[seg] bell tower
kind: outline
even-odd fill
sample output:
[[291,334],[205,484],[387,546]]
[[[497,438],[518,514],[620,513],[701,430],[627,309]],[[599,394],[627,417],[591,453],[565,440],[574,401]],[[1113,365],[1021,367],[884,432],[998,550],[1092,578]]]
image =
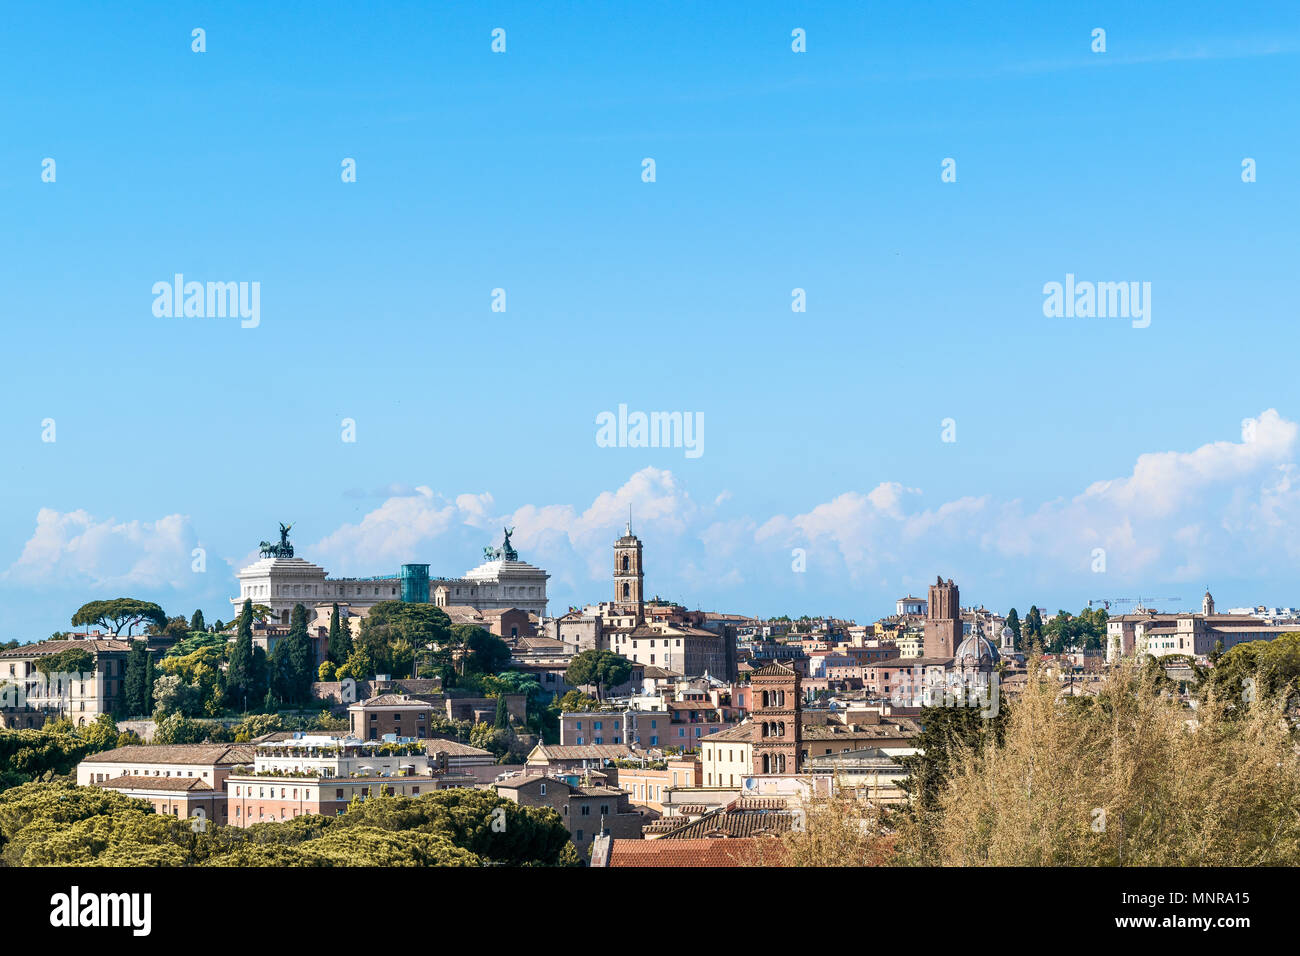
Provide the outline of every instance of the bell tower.
[[791,665],[774,661],[750,674],[752,699],[751,712],[754,727],[752,741],[753,774],[760,775],[799,773],[802,739],[802,708],[800,675]]
[[642,543],[631,531],[630,518],[624,535],[614,543],[614,581],[615,587],[614,606],[619,613],[633,615],[639,624],[644,618],[644,579]]

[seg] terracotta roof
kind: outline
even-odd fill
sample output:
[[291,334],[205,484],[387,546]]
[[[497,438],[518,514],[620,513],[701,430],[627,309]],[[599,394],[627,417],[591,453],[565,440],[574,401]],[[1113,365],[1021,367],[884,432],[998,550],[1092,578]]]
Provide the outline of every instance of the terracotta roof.
[[552,638],[523,636],[516,639],[515,646],[525,650],[533,649],[552,650],[559,650],[567,646],[561,641]]
[[430,755],[440,752],[446,752],[450,757],[463,756],[491,756],[490,751],[475,747],[455,740],[444,738],[430,738],[425,741],[427,751]]
[[350,706],[377,707],[410,706],[420,706],[428,708],[435,703],[420,696],[405,694],[394,694],[390,693],[379,695],[357,703]]
[[756,725],[751,720],[700,738],[702,742],[752,742]]
[[778,661],[773,661],[753,672],[752,677],[765,677],[769,676],[778,677],[789,677],[796,673],[794,669]]
[[483,618],[494,617],[500,617],[505,614],[510,613],[525,613],[521,608],[506,608],[488,609],[480,612]]
[[447,614],[453,624],[464,623],[481,623],[484,619],[483,614],[471,606],[447,605],[442,608]]
[[596,744],[597,745],[557,745],[539,744],[529,756],[552,760],[601,759],[614,759],[636,755],[634,749],[629,746]]
[[[613,839],[607,866],[613,867],[734,867],[746,865],[747,861],[757,857],[757,843],[761,838],[715,839],[706,838],[684,839],[668,839],[661,838],[653,840]],[[763,858],[785,855],[783,845],[774,839],[771,844],[764,847]]]
[[678,677],[682,676],[680,672],[673,671],[656,665],[645,665],[643,672],[644,678],[658,679],[662,679]]
[[129,763],[141,765],[170,764],[236,765],[253,763],[256,748],[247,744],[206,744],[143,745],[131,745],[100,752],[83,758],[82,763]]
[[88,639],[84,640],[48,640],[0,651],[0,657],[14,657],[21,658],[45,656],[67,650],[78,649],[93,653],[131,650],[131,642],[123,640],[109,640]]
[[740,799],[663,834],[659,839],[671,840],[705,838],[746,838],[791,832],[796,818],[782,798],[748,798]]
[[154,791],[213,791],[212,785],[199,778],[185,777],[170,777],[135,775],[124,775],[92,784],[103,788]]

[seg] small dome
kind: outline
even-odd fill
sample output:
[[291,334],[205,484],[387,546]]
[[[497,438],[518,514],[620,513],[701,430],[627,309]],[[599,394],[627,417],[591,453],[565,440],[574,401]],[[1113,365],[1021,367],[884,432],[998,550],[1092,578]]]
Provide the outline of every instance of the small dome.
[[954,663],[956,667],[984,669],[994,667],[1000,660],[1000,653],[993,643],[984,637],[982,633],[975,633],[965,638],[956,650]]

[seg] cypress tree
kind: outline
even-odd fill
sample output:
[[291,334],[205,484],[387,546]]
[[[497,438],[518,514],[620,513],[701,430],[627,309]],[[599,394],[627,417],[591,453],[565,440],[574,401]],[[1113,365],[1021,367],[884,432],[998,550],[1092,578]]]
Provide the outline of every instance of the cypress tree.
[[141,713],[151,714],[153,709],[153,690],[156,677],[153,656],[146,649],[143,688],[143,708]]
[[335,603],[332,610],[329,634],[329,659],[337,665],[344,663],[353,650],[353,645],[351,631],[347,624],[342,621],[341,616],[337,603]]
[[310,696],[310,687],[316,675],[315,653],[308,632],[306,609],[302,604],[296,604],[293,610],[289,635],[285,638],[286,651],[288,699],[294,703],[304,703]]
[[129,655],[123,685],[123,705],[129,716],[135,716],[149,713],[145,689],[146,673],[148,654],[145,643],[141,641],[133,641]]
[[253,678],[253,664],[252,623],[253,615],[251,599],[246,599],[239,615],[236,639],[230,653],[227,671],[227,698],[232,706],[244,707],[249,696],[256,700]]
[[250,672],[249,699],[254,701],[270,692],[270,663],[264,648],[256,647],[253,651]]

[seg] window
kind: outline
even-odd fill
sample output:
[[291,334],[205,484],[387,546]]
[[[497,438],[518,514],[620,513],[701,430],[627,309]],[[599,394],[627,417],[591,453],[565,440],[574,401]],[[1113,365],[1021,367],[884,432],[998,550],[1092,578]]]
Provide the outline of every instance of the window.
[[543,782],[540,784],[539,795],[546,795],[547,791],[547,784]]
[[581,806],[581,815],[585,816],[589,816],[591,808],[590,805],[585,804]]

